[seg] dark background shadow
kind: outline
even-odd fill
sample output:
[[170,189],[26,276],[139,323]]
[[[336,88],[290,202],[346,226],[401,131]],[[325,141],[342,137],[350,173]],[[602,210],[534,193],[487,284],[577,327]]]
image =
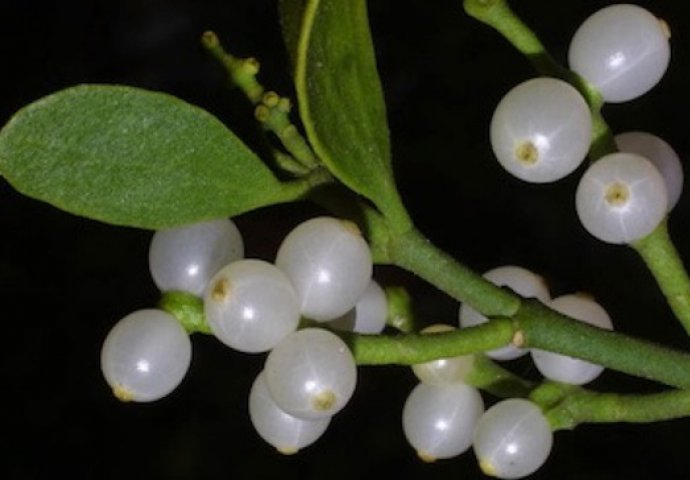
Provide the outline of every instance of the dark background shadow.
[[[129,312],[154,305],[158,295],[148,275],[146,260],[150,232],[110,226],[78,218],[20,195],[0,181],[2,231],[0,275],[3,334],[1,371],[5,405],[0,425],[5,479],[68,478],[368,478],[405,472],[417,478],[480,478],[473,454],[431,465],[422,464],[404,440],[400,424],[401,407],[415,380],[408,369],[397,367],[361,368],[358,390],[349,408],[336,417],[324,438],[295,457],[280,457],[253,432],[246,409],[246,397],[253,378],[262,368],[263,357],[233,353],[212,339],[195,336],[193,366],[182,386],[171,397],[150,405],[122,405],[111,396],[99,372],[99,346],[113,323]],[[389,111],[395,166],[404,199],[420,228],[437,243],[480,272],[501,264],[522,264],[547,277],[554,295],[581,290],[591,292],[610,312],[618,330],[687,349],[687,337],[674,322],[654,284],[632,250],[603,244],[586,235],[576,220],[572,198],[581,170],[555,185],[528,185],[506,175],[492,158],[488,141],[488,123],[495,104],[510,87],[534,75],[527,62],[495,33],[464,15],[458,1],[371,1],[372,24]],[[5,81],[0,96],[0,123],[25,104],[57,89],[84,82],[124,83],[172,93],[214,112],[252,146],[258,142],[249,107],[237,92],[225,90],[222,71],[200,50],[198,39],[203,29],[215,29],[232,52],[261,59],[263,83],[284,93],[291,92],[286,60],[280,38],[273,0],[172,0],[72,1],[4,0],[0,5],[0,73]],[[572,432],[558,432],[550,461],[534,478],[690,478],[687,449],[690,421],[680,420],[649,425],[583,426]],[[659,87],[632,103],[607,107],[605,113],[615,131],[648,130],[664,137],[684,156],[689,152],[687,128],[690,29],[687,2],[641,2],[666,19],[673,31],[671,67]],[[562,62],[571,35],[584,18],[607,1],[544,2],[526,1],[516,7]],[[319,212],[309,205],[290,205],[250,213],[237,218],[250,255],[271,260],[281,237],[299,221]],[[381,268],[376,273],[384,281],[408,284],[423,322],[455,321],[458,305],[429,287],[396,270]],[[690,258],[689,204],[686,193],[669,223],[684,258]],[[657,387],[607,371],[592,387],[600,390],[651,391]],[[526,362],[515,364],[519,373],[534,377],[534,369]]]

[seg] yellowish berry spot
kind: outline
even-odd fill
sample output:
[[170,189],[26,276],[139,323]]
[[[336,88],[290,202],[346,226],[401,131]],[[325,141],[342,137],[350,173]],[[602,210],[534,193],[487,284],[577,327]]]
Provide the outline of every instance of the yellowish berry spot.
[[347,231],[352,234],[357,236],[361,236],[362,234],[357,224],[349,220],[341,220],[342,224]]
[[539,158],[539,152],[536,146],[530,141],[525,141],[516,146],[515,151],[515,156],[518,162],[525,166],[532,166],[538,162]]
[[516,347],[520,348],[524,346],[525,342],[525,340],[524,333],[520,330],[519,330],[514,333],[514,335],[512,339],[512,344]]
[[325,390],[320,392],[312,398],[312,404],[313,408],[317,411],[326,411],[331,410],[334,406],[337,400],[336,396],[333,392],[329,390]]
[[663,19],[659,18],[660,27],[661,27],[663,33],[667,39],[671,39],[671,30],[669,24]]
[[115,397],[119,400],[123,402],[130,402],[134,400],[134,396],[133,392],[122,385],[118,384],[113,387],[113,393]]
[[297,453],[298,453],[298,449],[293,447],[278,447],[276,448],[278,452],[284,455],[293,455]]
[[619,207],[624,206],[628,201],[630,196],[630,192],[627,186],[619,182],[614,182],[606,187],[604,194],[605,199],[608,204],[612,206]]
[[432,455],[427,452],[421,451],[417,451],[418,456],[423,462],[428,463],[432,463],[436,461],[437,459],[436,457]]
[[497,472],[495,468],[491,462],[486,459],[480,459],[479,462],[479,466],[482,471],[485,475],[495,477],[497,476]]
[[230,281],[225,278],[221,278],[214,284],[211,293],[211,297],[213,301],[218,302],[224,302],[228,300],[230,296],[231,292],[231,285]]
[[422,462],[427,463],[433,463],[438,459],[429,453],[427,452],[417,451],[417,455]]

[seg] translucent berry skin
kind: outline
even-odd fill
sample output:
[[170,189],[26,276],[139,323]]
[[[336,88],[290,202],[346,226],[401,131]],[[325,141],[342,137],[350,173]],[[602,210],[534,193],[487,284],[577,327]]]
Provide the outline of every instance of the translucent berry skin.
[[404,404],[402,419],[404,435],[422,460],[430,462],[439,459],[452,458],[468,450],[472,444],[475,425],[484,411],[484,405],[480,393],[473,387],[460,383],[453,385],[438,386],[420,383],[412,391]]
[[101,352],[101,366],[104,377],[113,390],[116,397],[123,401],[149,402],[157,400],[169,394],[181,383],[189,367],[191,360],[191,343],[187,333],[179,322],[171,315],[160,310],[145,309],[133,312],[122,319],[111,329],[104,342]]
[[546,419],[538,406],[526,399],[509,399],[498,403],[487,410],[479,420],[475,430],[473,447],[481,468],[485,474],[503,479],[513,479],[522,478],[534,472],[544,464],[551,450],[553,442],[552,432]]
[[525,181],[537,183],[553,182],[566,176],[576,169],[584,159],[589,149],[592,124],[590,111],[583,97],[571,86],[563,81],[546,77],[532,79],[522,83],[510,90],[499,103],[492,117],[490,129],[490,138],[492,147],[498,161],[509,173]]
[[[536,349],[532,349],[531,354],[536,367],[548,379],[574,385],[583,385],[592,381],[603,372],[604,367],[586,361],[555,353]],[[583,295],[572,294],[558,297],[548,305],[555,310],[573,318],[598,327],[609,330],[613,329],[612,321],[604,308],[591,298]]]
[[258,434],[268,443],[277,449],[280,453],[288,455],[296,453],[300,450],[312,444],[322,436],[330,423],[331,417],[314,420],[301,419],[288,414],[279,408],[270,395],[265,383],[265,376],[263,372],[254,380],[249,397],[249,413],[251,422]]
[[606,7],[596,12],[584,21],[575,34],[571,42],[568,55],[570,68],[583,77],[599,91],[606,102],[623,102],[639,97],[655,86],[663,76],[669,64],[670,52],[668,27],[648,11],[638,6],[629,4],[619,4]]
[[210,329],[217,338],[230,347],[236,350],[249,353],[264,352],[274,347],[290,333],[296,331],[300,317],[300,308],[296,292],[290,281],[282,271],[268,262],[252,259],[234,261],[221,269],[210,281],[204,297],[204,310]]
[[367,287],[372,275],[373,266],[370,249],[355,224],[330,217],[319,217],[304,222],[291,231],[282,242],[276,257],[276,265],[286,273],[297,290],[303,315],[317,321],[329,321],[341,316],[353,308]]
[[328,322],[329,326],[335,329],[364,334],[377,334],[382,332],[386,326],[386,322],[388,307],[386,296],[384,291],[375,280],[371,280],[369,284],[353,309],[347,312],[345,315]]
[[240,232],[230,219],[219,219],[181,227],[158,231],[153,236],[149,251],[149,268],[154,281],[161,291],[185,291],[201,297],[210,278],[225,265],[244,256],[244,245]]
[[307,328],[290,334],[269,353],[265,363],[266,383],[272,398],[283,411],[298,418],[315,419],[330,417],[342,409],[350,399],[356,386],[357,374],[355,360],[347,346],[338,336],[326,330],[317,328]]
[[605,242],[617,244],[630,243],[651,233],[664,217],[667,211],[668,194],[664,180],[655,166],[648,160],[636,154],[624,153],[615,153],[602,157],[590,166],[581,179],[576,192],[576,210],[583,227],[592,235]]
[[633,131],[616,135],[614,139],[617,147],[622,152],[638,154],[649,160],[659,171],[664,179],[668,194],[667,211],[672,210],[679,200],[682,192],[684,180],[684,174],[680,158],[673,148],[664,140],[657,136],[647,132]]
[[[522,267],[509,265],[495,268],[487,272],[482,276],[498,286],[507,286],[525,298],[537,298],[543,303],[548,303],[550,299],[549,291],[542,277]],[[488,322],[488,318],[478,312],[466,304],[462,304],[459,311],[459,322],[461,327],[466,328]],[[508,344],[508,346],[486,352],[487,355],[495,360],[511,360],[526,354],[528,351]]]
[[[437,386],[450,385],[464,382],[465,378],[472,370],[474,363],[474,355],[465,355],[456,357],[439,359],[412,366],[413,372],[421,382]],[[429,334],[447,332],[455,330],[453,326],[442,324],[434,324],[425,328],[420,332],[423,334]]]

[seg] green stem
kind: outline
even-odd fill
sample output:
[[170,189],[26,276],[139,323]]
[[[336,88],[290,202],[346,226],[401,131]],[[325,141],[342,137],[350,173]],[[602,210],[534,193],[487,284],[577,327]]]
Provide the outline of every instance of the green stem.
[[269,92],[263,95],[262,103],[255,108],[255,118],[262,123],[265,129],[274,133],[288,152],[303,165],[306,169],[311,170],[319,167],[319,161],[305,139],[299,132],[296,126],[292,124],[289,118],[289,114],[291,110],[291,104],[288,98],[279,96],[274,92]]
[[[411,365],[439,359],[482,352],[504,346],[511,343],[523,347],[537,348],[580,358],[615,370],[680,388],[690,388],[690,355],[611,331],[600,329],[579,321],[571,319],[551,310],[536,300],[525,300],[519,313],[513,319],[499,318],[478,326],[434,335],[407,334],[393,336],[344,333],[343,337],[351,347],[357,361],[360,365],[377,365],[390,364]],[[208,333],[209,329],[204,318],[202,301],[195,296],[181,292],[168,292],[163,297],[159,306],[179,318],[189,331]]]
[[400,286],[388,286],[384,288],[387,302],[387,313],[386,324],[398,330],[403,333],[412,333],[415,329],[411,298],[409,294],[405,288]]
[[505,319],[497,319],[491,322],[475,327],[439,334],[410,334],[390,336],[346,334],[342,335],[351,348],[358,364],[363,365],[384,365],[388,364],[409,365],[423,363],[441,358],[453,357],[481,352],[505,346],[512,341],[514,328],[511,320]]
[[158,307],[176,317],[189,334],[197,333],[211,334],[211,331],[207,323],[204,315],[202,299],[190,293],[181,291],[170,291],[164,293],[159,302]]
[[253,58],[241,59],[228,54],[223,48],[217,35],[211,31],[203,32],[202,39],[202,45],[224,68],[228,74],[230,79],[233,84],[240,88],[247,98],[255,105],[259,103],[263,97],[264,89],[255,78],[258,73],[260,68],[259,62]]
[[690,416],[690,390],[673,390],[659,393],[638,395],[626,395],[606,393],[599,393],[578,389],[563,398],[559,404],[546,412],[546,416],[553,430],[566,429],[571,429],[581,423],[606,423],[621,422],[646,423]]
[[680,352],[649,342],[633,338],[617,332],[600,329],[579,321],[575,321],[552,310],[535,300],[525,300],[519,313],[514,318],[518,331],[522,333],[525,347],[537,348],[583,359],[628,374],[656,381],[679,388],[690,388],[690,354]]
[[425,238],[415,228],[402,235],[389,238],[388,252],[392,263],[414,273],[454,298],[459,301],[467,303],[480,312],[488,316],[502,316],[509,317],[515,314],[520,306],[520,298],[506,290],[498,287],[460,263],[452,257],[436,247]]
[[474,357],[473,369],[465,379],[465,382],[501,398],[527,397],[531,391],[535,388],[535,384],[522,378],[498,365],[483,354],[476,354]]
[[631,244],[642,258],[655,278],[675,316],[679,319],[686,331],[690,335],[690,283],[687,272],[679,255],[669,235],[667,222],[663,221],[651,234]]
[[551,75],[561,76],[566,74],[566,70],[561,67],[546,50],[541,42],[531,29],[512,11],[506,0],[464,0],[463,5],[467,14],[490,26],[503,35],[514,47],[528,58],[537,71]]

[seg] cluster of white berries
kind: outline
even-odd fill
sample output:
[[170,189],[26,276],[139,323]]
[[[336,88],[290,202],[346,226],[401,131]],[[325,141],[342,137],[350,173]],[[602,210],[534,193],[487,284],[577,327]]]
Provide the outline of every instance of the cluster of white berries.
[[[629,132],[616,136],[615,141],[620,152],[606,155],[594,162],[583,174],[576,193],[576,211],[584,228],[594,236],[608,243],[631,243],[651,233],[678,201],[683,183],[683,173],[679,157],[665,141],[654,135],[642,132]],[[504,96],[494,112],[490,128],[492,148],[500,164],[509,172],[522,180],[539,183],[556,181],[576,170],[585,158],[592,142],[592,118],[584,98],[566,82],[552,78],[542,77],[529,80],[515,87]],[[575,33],[569,48],[569,64],[572,69],[600,92],[605,102],[622,102],[639,97],[656,85],[666,71],[670,56],[668,26],[643,8],[626,3],[603,8],[588,18]]]
[[[214,336],[231,348],[246,353],[269,352],[262,373],[256,378],[249,395],[250,418],[260,436],[283,453],[293,453],[315,441],[325,430],[332,416],[344,407],[354,392],[357,376],[355,360],[347,345],[335,334],[325,328],[298,328],[301,317],[323,323],[327,328],[379,334],[385,327],[387,308],[385,293],[372,278],[373,264],[369,247],[354,224],[330,217],[319,217],[300,224],[287,235],[280,247],[274,264],[261,260],[244,258],[243,239],[232,220],[222,219],[156,232],[151,242],[149,264],[153,280],[162,292],[181,291],[202,297],[208,326]],[[120,400],[145,402],[157,400],[173,391],[184,378],[191,361],[191,345],[188,334],[175,317],[161,310],[147,309],[132,313],[118,322],[108,335],[102,348],[101,363],[105,379]]]
[[[473,370],[474,355],[442,359],[414,366],[413,371],[420,382],[409,395],[403,411],[403,430],[409,442],[424,461],[455,457],[472,447],[482,469],[486,474],[502,478],[521,478],[534,472],[547,460],[553,443],[553,435],[547,420],[539,407],[527,399],[511,399],[500,401],[485,411],[481,395],[475,388],[465,383],[466,377]],[[590,297],[580,294],[569,294],[552,299],[544,280],[533,272],[518,266],[501,266],[486,272],[483,276],[498,286],[505,286],[528,298],[535,298],[554,309],[572,318],[605,329],[612,329],[611,320],[604,309]],[[582,385],[591,381],[601,374],[603,367],[576,358],[545,351],[508,346],[485,353],[495,360],[511,360],[530,353],[536,368],[546,379],[574,385]],[[461,328],[475,326],[490,320],[463,303],[460,308],[459,323]],[[424,329],[422,333],[431,334],[453,330],[451,325],[436,324]]]

